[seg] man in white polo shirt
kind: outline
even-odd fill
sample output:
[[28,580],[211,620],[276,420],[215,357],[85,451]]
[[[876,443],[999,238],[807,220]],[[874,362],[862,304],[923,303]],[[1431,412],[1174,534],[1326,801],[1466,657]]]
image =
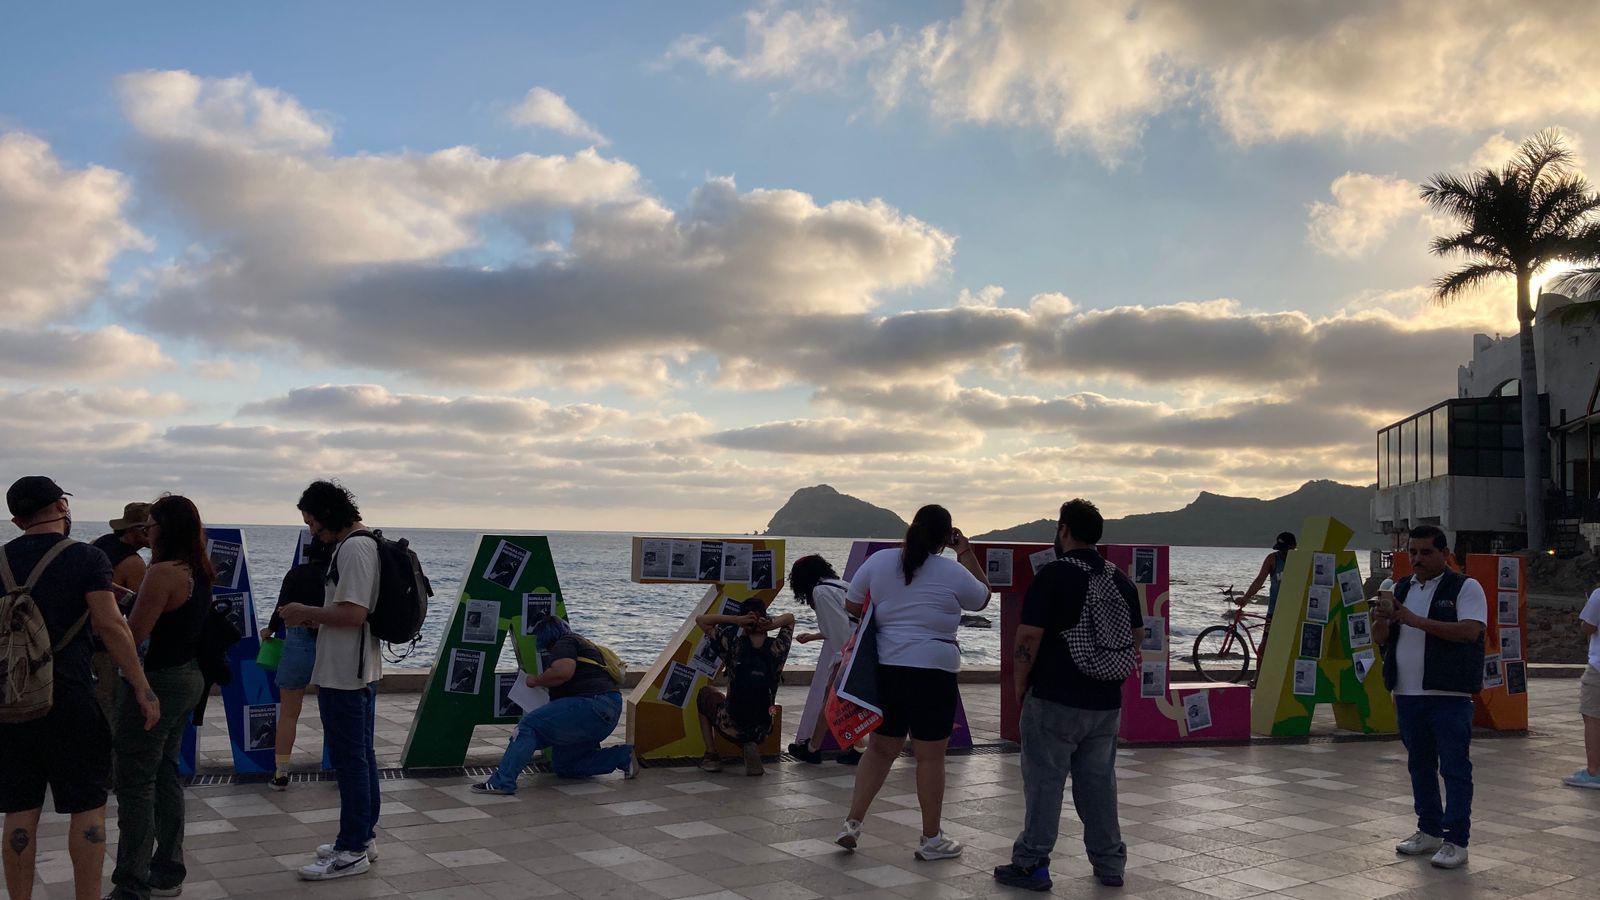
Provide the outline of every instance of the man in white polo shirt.
[[[1406,749],[1419,830],[1395,848],[1403,855],[1432,855],[1433,866],[1453,869],[1466,863],[1474,782],[1469,752],[1473,717],[1472,695],[1482,687],[1483,635],[1487,620],[1487,599],[1479,582],[1447,568],[1447,537],[1438,526],[1422,525],[1410,530],[1408,551],[1414,574],[1396,584],[1392,593],[1381,592],[1373,613],[1372,636],[1383,649],[1385,686],[1394,694],[1401,737]],[[1439,779],[1443,775],[1445,802],[1441,805]]]

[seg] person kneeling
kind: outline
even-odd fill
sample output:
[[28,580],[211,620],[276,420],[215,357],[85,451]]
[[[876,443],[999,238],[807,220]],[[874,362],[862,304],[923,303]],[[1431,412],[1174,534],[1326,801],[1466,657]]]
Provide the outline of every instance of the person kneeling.
[[706,771],[721,771],[721,760],[714,747],[714,731],[742,749],[747,775],[758,776],[764,773],[759,746],[773,729],[772,710],[782,670],[791,647],[795,617],[791,614],[770,618],[761,600],[750,599],[741,604],[739,616],[703,614],[695,621],[707,634],[719,658],[723,661],[730,678],[727,695],[708,685],[701,690],[696,701],[706,753],[700,767]]
[[519,775],[539,749],[552,748],[552,768],[559,778],[584,778],[620,771],[629,780],[637,775],[638,763],[629,744],[601,748],[599,743],[613,732],[622,712],[621,686],[612,678],[598,649],[557,616],[547,615],[533,626],[534,637],[544,668],[540,675],[527,677],[528,686],[548,688],[551,701],[522,716],[496,773],[485,782],[472,785],[471,791],[482,794],[515,795]]

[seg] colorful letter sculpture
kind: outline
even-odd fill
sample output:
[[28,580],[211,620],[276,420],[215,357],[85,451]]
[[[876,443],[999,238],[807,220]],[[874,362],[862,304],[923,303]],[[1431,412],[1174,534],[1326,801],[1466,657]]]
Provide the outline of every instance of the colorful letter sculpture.
[[[900,547],[901,541],[854,541],[843,577],[845,581],[849,581],[867,557],[883,549]],[[973,746],[973,741],[964,706],[964,701],[958,692],[956,714],[952,732],[947,747],[951,749],[965,749]],[[822,749],[827,750],[838,749],[838,744],[830,732],[825,738]],[[983,551],[975,546],[975,550],[983,559]],[[819,672],[813,677],[826,677],[826,673]],[[865,744],[856,744],[859,748]],[[993,583],[991,575],[991,587]]]
[[[206,528],[207,550],[214,568],[213,605],[225,609],[228,618],[243,637],[226,654],[232,681],[221,689],[235,772],[239,774],[273,773],[279,696],[274,673],[255,664],[261,646],[244,538],[238,528]],[[185,775],[196,772],[197,730],[192,722],[185,734],[178,768]]]
[[[723,662],[708,650],[710,646],[694,618],[707,612],[731,610],[748,598],[755,598],[770,606],[782,585],[786,566],[784,541],[764,539],[698,539],[634,537],[630,580],[643,584],[705,584],[710,586],[671,640],[628,697],[627,735],[641,759],[665,759],[701,756],[706,750],[699,726],[696,697]],[[780,710],[761,752],[776,755],[781,732]],[[731,753],[735,749],[719,744],[721,750]]]
[[1290,552],[1284,571],[1274,617],[1260,665],[1251,714],[1251,729],[1257,734],[1271,736],[1308,735],[1317,703],[1333,703],[1336,723],[1340,729],[1370,733],[1394,733],[1398,726],[1393,699],[1383,684],[1381,650],[1371,638],[1370,613],[1354,551],[1345,549],[1354,531],[1331,517],[1308,517],[1302,526],[1300,548]]
[[1171,684],[1170,593],[1170,548],[1166,546],[1100,545],[1100,554],[1130,577],[1137,588],[1146,635],[1141,651],[1140,670],[1123,685],[1123,705],[1119,737],[1130,743],[1247,740],[1249,736],[1251,691],[1247,685],[1198,683],[1175,689]]
[[[463,765],[475,726],[482,724],[515,724],[523,713],[507,696],[516,679],[541,670],[530,626],[546,613],[568,618],[546,536],[484,535],[480,537],[408,735],[401,762],[406,768],[439,768]],[[495,671],[508,632],[519,667],[518,673]]]
[[[1483,687],[1474,697],[1474,725],[1496,731],[1526,731],[1528,727],[1526,636],[1528,624],[1526,594],[1526,560],[1518,555],[1468,554],[1465,574],[1478,581],[1486,596],[1488,617],[1484,634],[1485,654]],[[1392,577],[1397,581],[1411,575],[1410,557],[1398,551],[1394,557]],[[1462,571],[1452,556],[1451,568]]]

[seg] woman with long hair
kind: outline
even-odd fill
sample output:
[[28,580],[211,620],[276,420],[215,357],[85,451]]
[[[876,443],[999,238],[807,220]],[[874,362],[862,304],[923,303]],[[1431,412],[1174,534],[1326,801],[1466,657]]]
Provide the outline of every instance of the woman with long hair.
[[[796,560],[791,568],[789,583],[797,599],[813,610],[818,624],[819,632],[799,634],[795,639],[799,643],[823,642],[794,743],[789,746],[789,752],[803,763],[819,764],[822,760],[821,749],[827,726],[824,709],[827,694],[841,653],[856,624],[846,608],[849,584],[841,579],[826,559],[819,555],[807,555]],[[837,758],[841,764],[855,765],[859,760],[861,753],[852,747]]]
[[148,532],[153,559],[141,584],[128,621],[137,644],[149,640],[144,666],[147,680],[160,701],[160,720],[149,730],[125,683],[121,688],[114,744],[120,837],[113,876],[113,897],[123,900],[145,900],[150,896],[176,896],[187,874],[183,860],[184,798],[177,771],[183,734],[203,690],[203,679],[197,659],[202,625],[211,601],[214,570],[207,554],[204,527],[195,505],[185,497],[167,494],[151,506]]
[[281,637],[284,643],[275,679],[281,692],[275,739],[275,772],[269,784],[276,791],[286,790],[289,783],[288,768],[297,734],[297,725],[315,662],[317,633],[316,626],[287,626],[277,610],[292,602],[321,608],[325,598],[325,581],[334,549],[332,545],[312,537],[302,547],[301,562],[285,574],[274,612],[268,626],[268,633]]
[[[961,658],[956,636],[962,610],[977,611],[988,605],[991,592],[983,566],[965,535],[954,527],[950,513],[940,505],[926,505],[916,512],[902,547],[882,550],[867,558],[850,582],[848,610],[857,616],[871,603],[871,626],[876,633],[878,693],[884,716],[859,764],[850,811],[836,842],[850,850],[856,848],[867,811],[910,735],[917,769],[916,784],[922,819],[922,837],[914,856],[922,861],[959,857],[963,845],[943,835],[940,825],[945,782],[944,758],[959,701],[957,682]],[[954,560],[941,554],[947,547],[957,552]]]

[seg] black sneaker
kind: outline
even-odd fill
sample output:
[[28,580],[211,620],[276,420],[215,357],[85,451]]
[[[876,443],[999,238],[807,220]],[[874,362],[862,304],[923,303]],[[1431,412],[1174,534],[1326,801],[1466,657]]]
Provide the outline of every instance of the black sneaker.
[[861,751],[852,748],[840,754],[835,760],[839,765],[854,766],[858,764],[862,756]]
[[275,791],[285,791],[289,785],[290,781],[288,774],[283,772],[277,772],[268,782],[271,789]]
[[1049,891],[1053,887],[1047,865],[1037,865],[1030,867],[1024,867],[1012,864],[994,867],[993,876],[999,884],[1041,892]]
[[1120,874],[1104,872],[1097,872],[1095,875],[1101,885],[1108,887],[1124,887],[1124,876]]
[[822,760],[821,750],[810,750],[807,744],[796,742],[790,744],[788,748],[789,754],[801,762],[814,765],[821,764]]

